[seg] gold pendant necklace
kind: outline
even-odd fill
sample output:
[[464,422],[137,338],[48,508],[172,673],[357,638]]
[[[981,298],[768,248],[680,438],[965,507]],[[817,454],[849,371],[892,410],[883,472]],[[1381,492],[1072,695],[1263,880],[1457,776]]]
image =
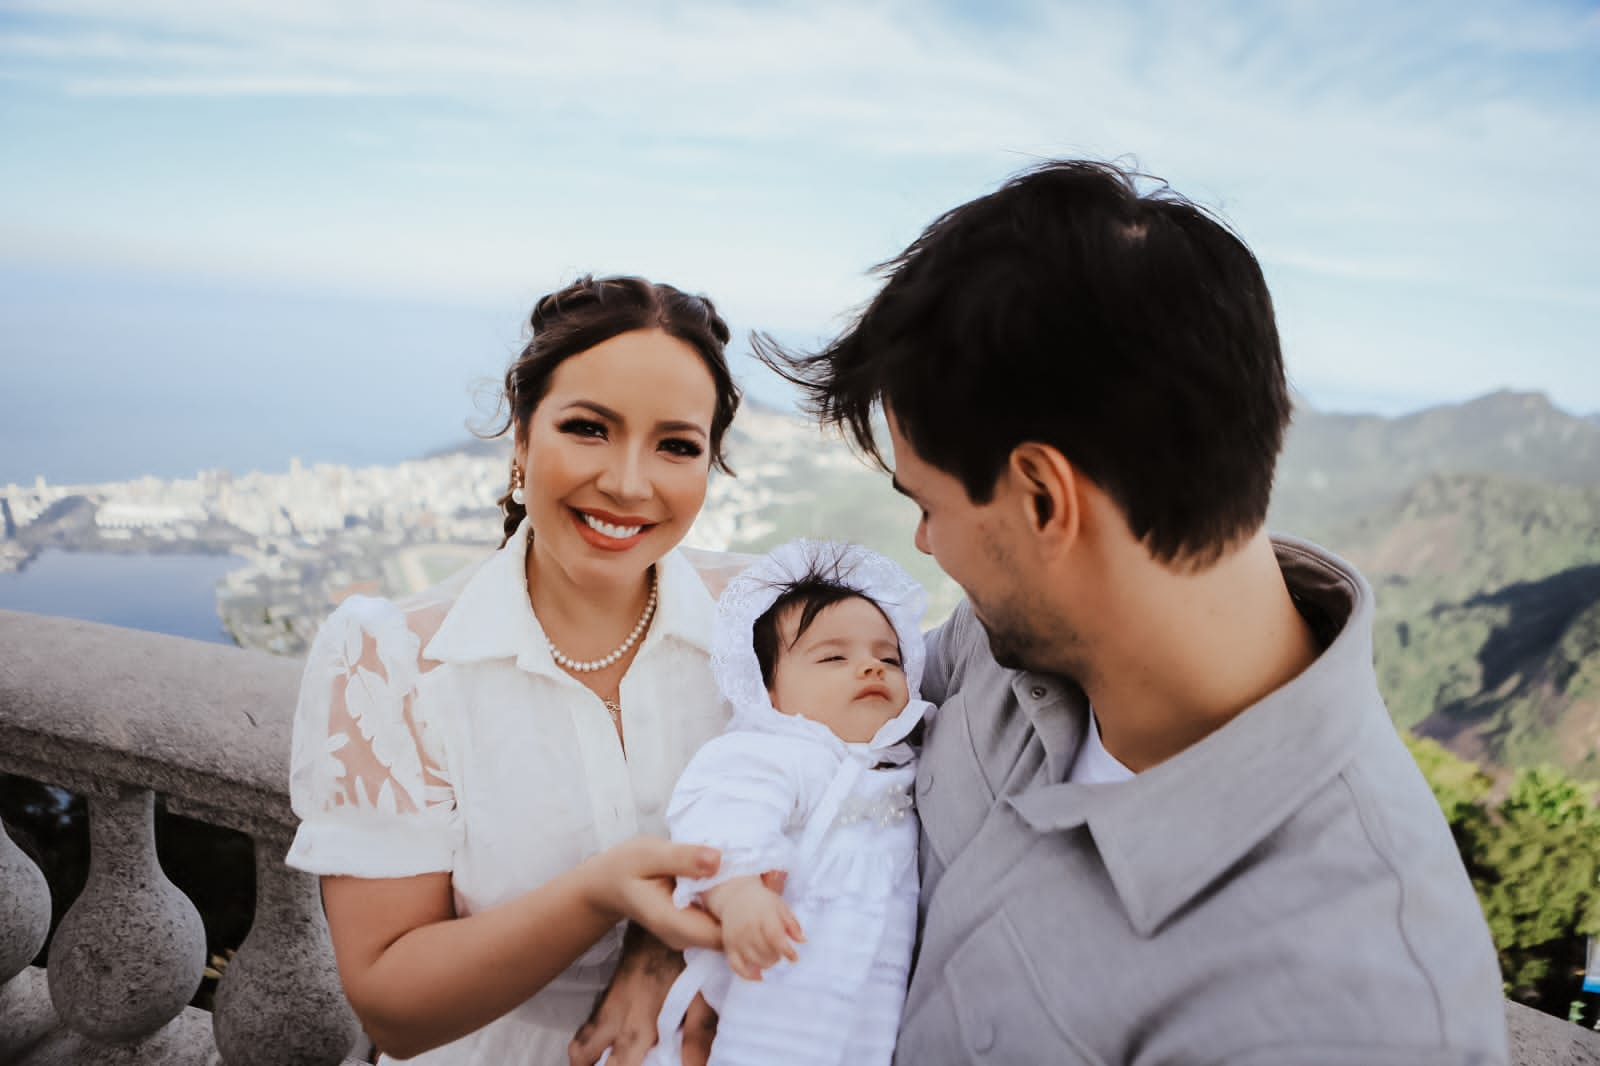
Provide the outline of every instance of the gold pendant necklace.
[[615,726],[620,728],[622,708],[619,701],[605,698],[601,698],[601,702],[609,713]]

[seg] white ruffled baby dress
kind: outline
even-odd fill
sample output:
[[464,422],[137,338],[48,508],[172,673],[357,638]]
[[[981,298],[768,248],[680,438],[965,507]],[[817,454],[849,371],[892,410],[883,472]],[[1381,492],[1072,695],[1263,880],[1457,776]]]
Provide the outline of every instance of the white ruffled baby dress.
[[[720,1013],[711,1064],[883,1064],[891,1061],[913,950],[917,904],[917,824],[913,808],[914,752],[906,738],[932,707],[916,697],[925,653],[920,627],[926,594],[896,563],[858,546],[800,540],[779,548],[732,580],[719,602],[711,659],[719,688],[735,710],[726,732],[701,748],[679,779],[666,815],[673,839],[715,846],[723,856],[717,876],[678,882],[675,901],[686,907],[707,889],[732,877],[787,870],[786,899],[806,935],[796,963],[780,962],[755,983],[735,977],[720,952],[693,950],[659,1017],[659,1043],[647,1063],[672,1066],[680,1061],[682,1017],[697,991]],[[773,709],[753,647],[752,628],[792,581],[816,570],[875,601],[895,628],[912,700],[866,744],[846,743],[819,722]]]

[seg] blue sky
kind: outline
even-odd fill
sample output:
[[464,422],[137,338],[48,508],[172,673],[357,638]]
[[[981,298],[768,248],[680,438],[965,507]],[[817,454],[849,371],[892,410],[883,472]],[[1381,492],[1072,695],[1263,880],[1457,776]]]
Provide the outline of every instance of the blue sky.
[[1261,257],[1276,299],[1293,382],[1319,407],[1397,411],[1509,387],[1544,390],[1571,411],[1600,411],[1600,230],[1591,189],[1600,178],[1600,6],[1536,2],[1213,4],[652,3],[580,5],[409,2],[0,2],[0,481],[186,474],[201,466],[282,468],[291,454],[340,461],[394,460],[462,437],[474,382],[502,371],[533,298],[584,270],[639,272],[712,294],[734,325],[804,340],[830,334],[873,289],[867,267],[897,252],[934,216],[1042,156],[1128,158],[1229,218]]

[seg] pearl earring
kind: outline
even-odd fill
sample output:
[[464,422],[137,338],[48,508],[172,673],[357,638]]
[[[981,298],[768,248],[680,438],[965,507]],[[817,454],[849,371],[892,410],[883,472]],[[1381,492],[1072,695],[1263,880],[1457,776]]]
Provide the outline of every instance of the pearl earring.
[[512,487],[510,495],[511,501],[520,507],[525,504],[525,494],[523,486],[523,475],[521,469],[514,464],[512,474]]

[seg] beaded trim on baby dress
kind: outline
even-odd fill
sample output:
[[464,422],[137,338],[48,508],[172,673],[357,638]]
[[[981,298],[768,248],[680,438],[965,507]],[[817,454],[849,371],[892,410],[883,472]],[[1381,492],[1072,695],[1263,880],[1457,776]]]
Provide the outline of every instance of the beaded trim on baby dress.
[[913,812],[914,800],[908,785],[898,783],[873,796],[865,797],[854,794],[842,803],[832,823],[833,828],[863,823],[872,823],[884,828],[904,822]]

